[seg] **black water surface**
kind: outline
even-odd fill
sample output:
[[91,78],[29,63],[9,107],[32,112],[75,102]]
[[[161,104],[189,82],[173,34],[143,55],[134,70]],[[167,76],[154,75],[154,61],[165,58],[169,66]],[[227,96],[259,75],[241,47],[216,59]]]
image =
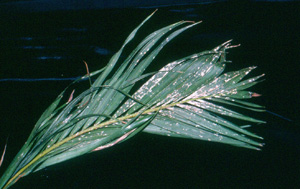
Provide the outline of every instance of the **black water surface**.
[[[219,3],[203,5],[183,6],[160,8],[156,14],[141,30],[136,38],[141,39],[151,31],[179,20],[203,20],[203,23],[178,37],[166,47],[158,57],[151,68],[155,70],[169,62],[192,53],[210,49],[230,39],[234,39],[233,44],[241,44],[241,47],[231,50],[228,59],[234,62],[227,65],[227,71],[235,70],[256,64],[255,74],[266,73],[265,81],[252,89],[262,95],[257,101],[269,110],[292,120],[288,121],[267,113],[257,114],[258,118],[266,120],[267,124],[253,126],[252,131],[264,137],[265,147],[260,151],[253,151],[224,145],[192,140],[178,139],[142,134],[112,148],[87,155],[53,166],[20,179],[12,188],[176,188],[298,188],[300,171],[299,86],[299,31],[300,25],[299,4],[295,2],[267,3],[246,3]],[[90,70],[95,70],[104,66],[112,55],[118,50],[127,36],[153,9],[131,9],[117,9],[65,11],[11,14],[1,12],[0,25],[0,62],[1,126],[1,150],[9,135],[8,147],[3,165],[0,169],[2,173],[27,138],[39,116],[69,82],[58,79],[73,78],[85,74],[84,60],[88,62]],[[25,81],[29,78],[58,78],[51,81]],[[24,81],[15,81],[17,77]]]

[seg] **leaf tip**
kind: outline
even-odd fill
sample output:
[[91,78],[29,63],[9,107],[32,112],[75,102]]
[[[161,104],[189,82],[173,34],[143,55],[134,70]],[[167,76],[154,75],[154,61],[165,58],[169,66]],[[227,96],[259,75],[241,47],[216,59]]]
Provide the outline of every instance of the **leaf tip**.
[[6,150],[7,146],[7,141],[4,147],[4,148],[0,161],[0,168],[3,163]]
[[157,12],[158,10],[159,9],[155,9],[151,14],[150,16],[151,16]]
[[255,93],[253,93],[252,92],[251,97],[259,97],[263,95],[253,92]]

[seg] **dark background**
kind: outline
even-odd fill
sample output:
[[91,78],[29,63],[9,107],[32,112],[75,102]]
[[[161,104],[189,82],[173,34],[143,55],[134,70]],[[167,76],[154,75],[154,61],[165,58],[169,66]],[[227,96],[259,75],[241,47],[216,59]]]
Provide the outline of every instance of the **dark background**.
[[[293,1],[283,2],[239,1],[239,3],[225,2],[169,6],[150,4],[145,7],[120,5],[115,7],[103,7],[103,9],[84,9],[44,10],[5,9],[0,5],[0,73],[1,117],[0,122],[1,152],[8,136],[8,145],[4,163],[0,169],[0,176],[27,138],[40,115],[55,98],[71,81],[60,80],[77,77],[86,73],[82,60],[87,61],[91,71],[103,67],[109,59],[121,46],[126,37],[141,21],[158,7],[160,9],[139,32],[137,39],[141,39],[149,33],[163,26],[182,20],[203,20],[201,24],[189,30],[175,39],[163,49],[161,53],[153,63],[152,69],[158,69],[170,61],[198,52],[212,48],[230,39],[234,39],[233,44],[241,44],[241,47],[230,50],[228,57],[233,63],[227,65],[226,72],[254,65],[259,66],[252,75],[266,73],[265,81],[251,89],[263,95],[255,101],[266,106],[267,110],[283,116],[283,119],[270,113],[254,114],[248,111],[248,114],[267,121],[267,124],[253,126],[250,130],[264,137],[265,145],[260,152],[219,144],[193,140],[169,138],[141,133],[130,140],[108,149],[73,159],[27,176],[19,180],[12,188],[200,188],[298,188],[300,184],[299,177],[300,173],[299,104],[299,30],[300,21],[299,3]],[[37,81],[32,78],[57,78],[51,81]]]

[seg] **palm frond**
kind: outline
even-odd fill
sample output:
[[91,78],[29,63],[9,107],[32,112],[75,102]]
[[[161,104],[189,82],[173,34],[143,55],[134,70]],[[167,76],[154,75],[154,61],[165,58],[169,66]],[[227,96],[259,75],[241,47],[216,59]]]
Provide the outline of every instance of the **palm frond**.
[[[42,115],[34,127],[27,141],[10,165],[0,180],[0,188],[7,188],[22,177],[51,165],[88,153],[109,147],[126,140],[142,131],[149,133],[174,137],[189,138],[218,142],[257,150],[262,144],[253,139],[263,139],[258,136],[227,120],[226,117],[234,118],[255,123],[263,123],[263,121],[255,119],[224,107],[223,105],[233,106],[254,111],[263,111],[263,107],[243,100],[256,96],[254,93],[244,90],[256,84],[263,75],[243,80],[246,75],[256,67],[251,67],[236,71],[223,74],[226,63],[225,55],[227,49],[231,48],[229,41],[211,50],[194,54],[168,64],[155,73],[144,73],[145,69],[150,65],[161,50],[168,42],[184,31],[198,24],[185,21],[181,21],[162,28],[148,35],[128,56],[120,66],[117,65],[124,48],[135,36],[139,28],[153,15],[150,15],[130,34],[119,51],[112,57],[106,67],[81,78],[81,80],[90,77],[98,76],[91,87],[73,99],[71,97],[66,103],[61,103],[67,89],[64,90]],[[135,92],[131,91],[136,83],[148,77],[151,78]]]

